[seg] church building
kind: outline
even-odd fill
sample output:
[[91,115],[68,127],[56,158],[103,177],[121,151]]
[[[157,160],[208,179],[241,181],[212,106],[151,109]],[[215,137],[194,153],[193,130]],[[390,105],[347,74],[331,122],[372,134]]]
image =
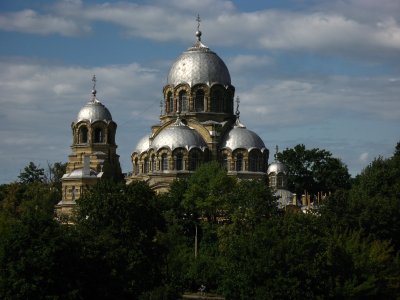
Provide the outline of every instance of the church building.
[[166,84],[163,89],[163,106],[160,123],[153,126],[149,131],[137,144],[131,156],[133,168],[132,173],[126,178],[127,183],[137,180],[144,180],[155,190],[159,192],[166,191],[174,179],[188,176],[196,170],[200,164],[213,160],[219,161],[229,174],[245,179],[262,178],[267,172],[269,151],[260,137],[254,132],[246,128],[239,119],[239,101],[237,97],[237,107],[234,113],[235,88],[232,84],[229,71],[223,60],[214,52],[201,42],[202,34],[198,27],[195,44],[182,53],[173,64],[169,71]]
[[[163,104],[159,122],[153,126],[139,141],[131,154],[132,170],[125,178],[127,184],[133,181],[145,181],[157,192],[166,192],[174,179],[190,176],[203,162],[218,161],[227,170],[228,174],[243,179],[254,179],[263,178],[267,173],[269,151],[262,139],[254,132],[249,129],[240,121],[239,100],[237,96],[235,108],[235,88],[232,84],[229,70],[221,58],[201,42],[202,33],[199,29],[200,22],[199,17],[195,43],[180,55],[170,68],[163,90]],[[63,197],[56,207],[57,214],[69,214],[76,201],[87,186],[94,185],[99,179],[110,178],[121,179],[122,175],[115,140],[117,125],[112,118],[110,111],[97,99],[96,80],[94,75],[91,99],[79,112],[72,124],[72,144],[66,173],[62,179]]]

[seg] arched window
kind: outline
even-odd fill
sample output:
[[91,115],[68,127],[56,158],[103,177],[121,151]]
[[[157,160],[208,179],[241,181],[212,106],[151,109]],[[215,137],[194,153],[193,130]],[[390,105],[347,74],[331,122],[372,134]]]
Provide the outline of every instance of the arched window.
[[251,152],[249,156],[249,171],[253,171],[254,172],[258,171],[258,165],[259,165],[258,161],[258,157],[257,153]]
[[200,89],[201,90],[197,90],[195,100],[195,111],[198,112],[204,111],[204,91]]
[[168,158],[166,153],[164,153],[163,155],[162,153],[161,160],[161,170],[163,171],[167,171],[168,169]]
[[183,154],[181,153],[177,153],[176,158],[176,162],[175,169],[179,171],[179,170],[183,170]]
[[79,143],[83,143],[84,144],[88,142],[88,130],[86,126],[82,126],[81,128],[80,126],[79,133]]
[[147,158],[144,159],[143,168],[143,173],[148,173],[148,168],[149,170],[148,165],[149,163]]
[[168,92],[166,100],[166,113],[170,113],[173,112],[173,99],[172,92]]
[[179,110],[182,112],[187,112],[188,110],[188,102],[187,95],[186,91],[181,91],[179,94]]
[[97,143],[102,143],[103,141],[103,132],[101,128],[95,128],[94,135],[94,142]]
[[237,153],[236,160],[236,171],[242,171],[243,167],[243,156],[240,152],[238,155]]
[[156,170],[156,164],[155,155],[152,155],[151,160],[151,172],[155,172]]
[[228,166],[228,157],[225,153],[223,156],[222,163],[222,165],[225,170],[229,171]]
[[194,150],[190,153],[189,164],[189,170],[194,171],[200,166],[201,160],[200,162],[200,157],[199,153],[195,150]]

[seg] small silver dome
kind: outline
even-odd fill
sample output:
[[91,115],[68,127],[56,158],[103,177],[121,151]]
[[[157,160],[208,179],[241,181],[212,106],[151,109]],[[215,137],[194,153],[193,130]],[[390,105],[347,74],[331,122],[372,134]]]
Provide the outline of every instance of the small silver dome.
[[99,120],[112,121],[112,117],[110,112],[109,111],[101,102],[96,99],[92,100],[90,100],[79,112],[76,121],[77,122],[84,120],[88,120],[93,121]]
[[265,145],[261,138],[257,134],[252,131],[248,129],[237,120],[236,126],[227,133],[221,143],[221,148],[228,148],[233,151],[240,148],[250,150],[254,148],[262,150],[266,149]]
[[270,164],[267,170],[267,174],[273,173],[277,174],[282,173],[286,175],[287,175],[287,167],[282,163],[278,161],[274,161],[274,162]]
[[195,148],[199,148],[203,150],[207,148],[207,144],[198,132],[184,124],[178,119],[177,122],[170,126],[163,129],[154,139],[151,144],[151,148],[157,150],[164,147],[167,147],[173,150],[177,148],[184,148],[188,150]]
[[210,85],[213,83],[219,83],[223,85],[231,85],[231,79],[228,69],[222,59],[199,41],[197,41],[194,46],[185,51],[175,62],[170,69],[167,80],[167,84],[173,85],[175,86],[181,83],[187,83],[191,86],[200,83],[204,83]]
[[138,152],[136,153],[140,154],[148,150],[150,146],[150,142],[149,137],[150,136],[146,135],[140,139],[134,151],[134,152]]

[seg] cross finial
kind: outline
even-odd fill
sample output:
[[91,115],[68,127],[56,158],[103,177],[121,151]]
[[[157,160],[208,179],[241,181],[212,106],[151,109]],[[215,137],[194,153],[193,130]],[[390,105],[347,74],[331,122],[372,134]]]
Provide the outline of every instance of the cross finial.
[[197,27],[198,32],[199,30],[199,29],[201,21],[199,14],[198,13],[196,20],[198,22]]
[[239,117],[240,113],[239,109],[240,99],[238,95],[236,98],[236,116]]
[[97,94],[96,89],[96,80],[97,82],[96,78],[96,75],[94,74],[92,78],[93,86],[92,90],[92,94],[95,99],[96,96],[96,92]]
[[198,13],[196,20],[198,24],[197,23],[197,27],[196,36],[199,42],[201,41],[201,36],[202,34],[200,30],[199,31],[200,25],[201,20],[199,15]]

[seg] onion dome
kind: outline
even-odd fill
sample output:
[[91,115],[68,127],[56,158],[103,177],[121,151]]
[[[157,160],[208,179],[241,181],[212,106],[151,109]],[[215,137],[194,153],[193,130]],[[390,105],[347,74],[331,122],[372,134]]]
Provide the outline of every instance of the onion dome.
[[138,153],[140,153],[139,154],[144,152],[148,150],[150,146],[150,142],[149,137],[150,136],[146,135],[145,136],[141,138],[136,146],[135,150],[133,151]]
[[277,156],[278,152],[278,146],[276,146],[276,149],[275,158],[274,162],[270,164],[267,170],[267,174],[273,173],[277,174],[282,173],[285,175],[289,174],[288,173],[287,167],[282,163],[278,160]]
[[175,123],[170,126],[163,129],[154,139],[151,144],[151,148],[158,150],[164,147],[167,147],[173,151],[174,149],[179,148],[184,148],[188,150],[194,148],[198,148],[202,150],[207,149],[207,144],[198,132],[193,129],[182,123],[178,117]]
[[76,119],[76,122],[79,122],[83,120],[88,120],[91,122],[99,120],[112,121],[112,117],[110,112],[96,97],[96,91],[95,86],[96,78],[94,74],[92,81],[93,81],[92,97],[91,99],[79,112]]
[[201,30],[196,32],[197,39],[196,43],[181,55],[174,63],[169,72],[166,84],[175,86],[181,83],[187,83],[191,86],[200,83],[211,85],[213,83],[218,83],[224,85],[231,85],[231,78],[227,67],[220,57],[201,42]]
[[240,148],[245,149],[249,151],[254,148],[259,149],[263,152],[266,148],[265,145],[261,138],[254,132],[248,129],[242,124],[240,122],[238,117],[235,124],[235,125],[225,136],[221,143],[221,148],[228,148],[233,151]]
[[267,170],[267,174],[273,173],[277,174],[282,173],[286,175],[287,175],[287,167],[282,163],[278,161],[274,161],[274,162],[270,164]]

